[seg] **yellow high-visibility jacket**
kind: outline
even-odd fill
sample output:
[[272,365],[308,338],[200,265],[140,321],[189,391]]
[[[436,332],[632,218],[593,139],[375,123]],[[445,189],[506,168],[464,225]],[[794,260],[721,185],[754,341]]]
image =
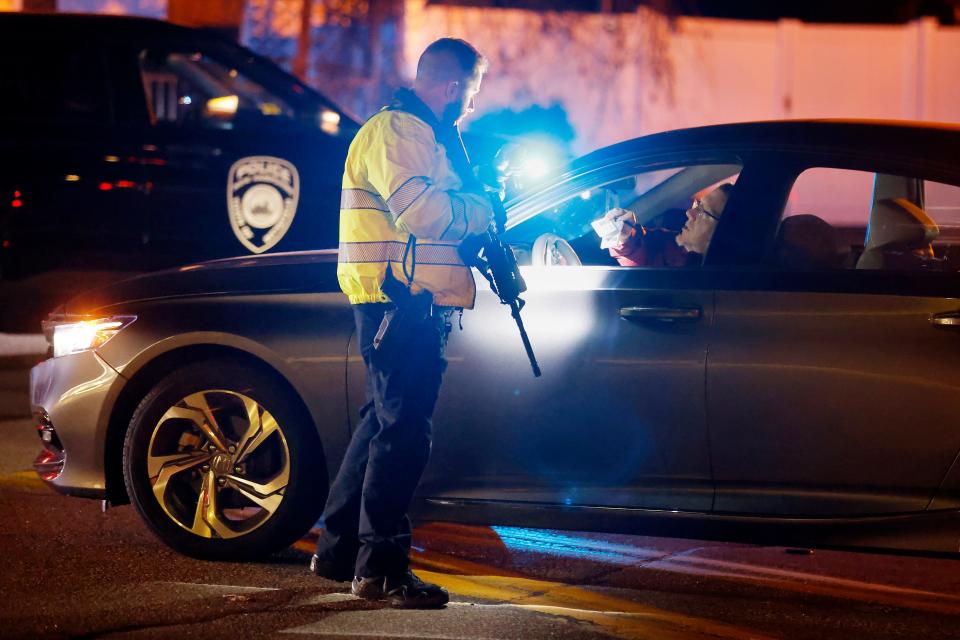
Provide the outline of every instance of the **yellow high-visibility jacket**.
[[389,265],[396,280],[410,285],[411,292],[431,291],[435,305],[472,308],[476,291],[472,272],[457,254],[457,247],[467,236],[485,231],[491,221],[492,207],[484,195],[460,191],[462,184],[430,125],[407,111],[384,110],[375,115],[363,125],[349,148],[342,185],[340,212],[338,278],[340,286],[352,304],[389,301],[380,288]]

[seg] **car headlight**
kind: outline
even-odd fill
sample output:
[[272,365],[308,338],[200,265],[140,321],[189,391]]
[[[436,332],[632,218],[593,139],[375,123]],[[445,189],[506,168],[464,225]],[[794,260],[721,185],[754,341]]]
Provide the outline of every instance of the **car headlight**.
[[136,320],[136,316],[114,316],[112,317],[71,322],[44,322],[44,332],[52,344],[53,350],[53,358],[98,348],[104,344],[121,330]]

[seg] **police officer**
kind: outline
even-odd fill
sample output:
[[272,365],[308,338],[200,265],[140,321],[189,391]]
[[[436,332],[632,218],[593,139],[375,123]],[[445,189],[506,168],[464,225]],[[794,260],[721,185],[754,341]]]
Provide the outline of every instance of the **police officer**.
[[[422,582],[408,569],[412,527],[406,513],[430,453],[432,417],[446,364],[443,354],[453,309],[473,307],[476,290],[472,273],[457,253],[463,239],[488,229],[493,214],[490,202],[472,178],[456,125],[472,109],[487,60],[467,41],[445,38],[431,44],[421,55],[413,88],[399,90],[392,104],[365,122],[349,149],[342,186],[338,278],[353,307],[359,345],[366,367],[366,403],[324,508],[325,528],[310,566],[314,573],[334,580],[352,580],[352,593],[364,599],[386,599],[394,606],[416,608],[443,607],[449,594],[439,586]],[[388,357],[373,345],[386,315],[404,314],[410,300],[427,301],[387,331],[402,327],[401,335],[391,335],[394,348]]]

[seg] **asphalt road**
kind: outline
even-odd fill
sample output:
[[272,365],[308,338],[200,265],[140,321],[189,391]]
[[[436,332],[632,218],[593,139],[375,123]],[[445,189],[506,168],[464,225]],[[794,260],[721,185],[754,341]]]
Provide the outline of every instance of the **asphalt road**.
[[415,568],[421,576],[449,588],[453,602],[441,611],[398,611],[350,597],[347,585],[316,578],[305,569],[312,544],[309,536],[284,553],[259,563],[202,562],[178,555],[155,540],[129,505],[101,512],[99,502],[62,497],[47,489],[28,468],[40,445],[29,418],[23,417],[26,401],[24,370],[0,368],[0,599],[0,638],[249,638],[260,637],[512,639],[569,638],[843,638],[960,638],[960,564],[958,560],[822,551],[807,554],[781,548],[528,529],[427,524],[415,530]]

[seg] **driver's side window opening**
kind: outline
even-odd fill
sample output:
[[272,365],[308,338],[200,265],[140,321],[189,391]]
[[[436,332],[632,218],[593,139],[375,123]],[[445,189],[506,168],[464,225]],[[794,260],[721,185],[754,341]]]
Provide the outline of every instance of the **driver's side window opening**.
[[806,170],[797,177],[788,199],[769,260],[777,268],[797,271],[843,269],[886,271],[960,271],[960,187],[931,181],[917,177],[819,167]]
[[730,162],[669,167],[641,172],[583,187],[580,191],[520,223],[509,236],[518,245],[518,261],[536,266],[563,266],[590,265],[672,269],[701,266],[714,232],[720,223],[726,203],[731,195],[742,167],[740,163]]

